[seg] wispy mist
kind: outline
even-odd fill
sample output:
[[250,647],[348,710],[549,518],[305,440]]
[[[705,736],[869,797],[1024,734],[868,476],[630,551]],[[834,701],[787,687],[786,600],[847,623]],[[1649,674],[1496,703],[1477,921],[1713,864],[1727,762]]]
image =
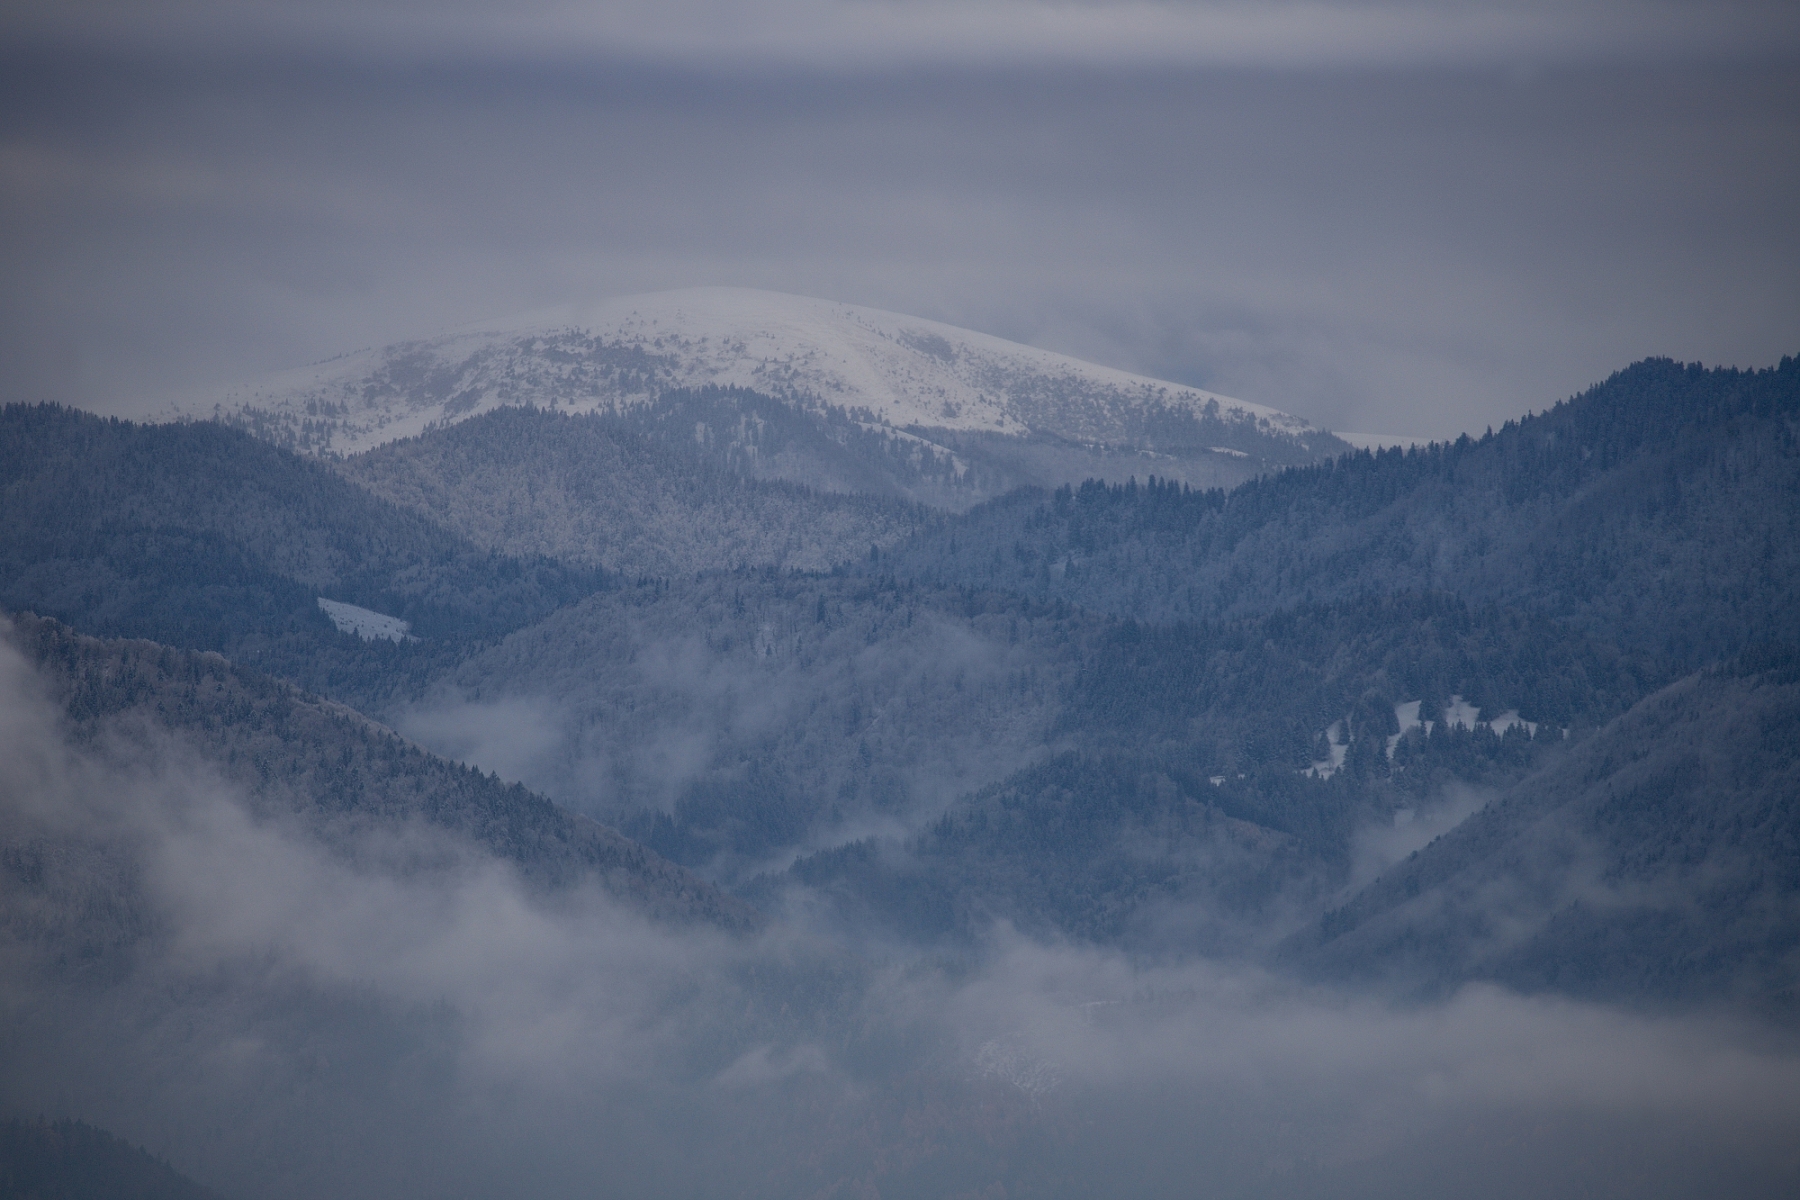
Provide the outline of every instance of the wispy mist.
[[[794,576],[786,589],[725,576],[674,588],[675,603],[651,607],[642,590],[599,595],[463,664],[444,686],[392,714],[401,731],[438,752],[521,781],[574,808],[601,816],[641,806],[666,811],[713,788],[746,786],[745,763],[774,764],[784,772],[780,786],[810,806],[805,824],[831,844],[874,833],[903,834],[936,817],[955,799],[994,781],[1052,750],[1057,686],[1040,670],[1069,652],[1017,644],[1019,622],[970,622],[947,612],[941,595],[919,595],[896,603],[841,580]],[[771,848],[786,853],[804,830],[789,821]]]
[[[478,852],[418,830],[328,848],[304,824],[263,814],[175,739],[124,726],[72,745],[39,681],[11,648],[0,648],[0,755],[8,861],[49,864],[36,883],[12,871],[0,996],[6,1020],[4,1097],[102,1122],[237,1195],[733,1195],[1031,1195],[1495,1195],[1781,1194],[1799,1173],[1800,1051],[1789,1035],[1724,1017],[1646,1015],[1472,987],[1440,1005],[1401,1007],[1197,960],[1151,962],[993,929],[979,954],[959,961],[858,961],[793,931],[745,939],[649,922],[592,893],[534,893]],[[76,963],[53,953],[58,905],[113,903],[117,940]]]

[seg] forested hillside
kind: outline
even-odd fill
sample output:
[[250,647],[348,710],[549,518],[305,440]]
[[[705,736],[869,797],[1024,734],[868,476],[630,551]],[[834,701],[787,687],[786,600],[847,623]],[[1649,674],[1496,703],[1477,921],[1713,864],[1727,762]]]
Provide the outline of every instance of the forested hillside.
[[[1118,865],[1095,851],[1095,838],[1122,849],[1139,825],[1176,821],[1168,854],[1185,862],[1228,831],[1257,827],[1256,847],[1286,846],[1293,872],[1272,874],[1264,895],[1309,874],[1308,887],[1336,887],[1350,872],[1354,831],[1430,802],[1445,786],[1509,784],[1565,736],[1603,724],[1654,685],[1653,665],[1545,620],[1499,609],[1473,611],[1449,596],[1399,597],[1220,622],[1154,627],[992,592],[928,588],[887,580],[749,571],[603,592],[464,661],[422,696],[391,709],[391,720],[442,752],[491,764],[568,804],[603,816],[672,858],[744,885],[766,902],[788,885],[818,888],[911,936],[966,935],[979,912],[1012,911],[1019,923],[1110,939],[1157,897],[1137,886],[1098,924],[1078,897]],[[1064,788],[1068,821],[955,849],[928,886],[960,895],[954,929],[875,909],[867,881],[839,886],[832,852],[784,877],[754,875],[801,852],[869,838],[923,859],[951,853],[995,794]],[[1054,892],[1039,903],[1006,891],[1025,879]],[[1184,826],[1191,802],[1228,821]]]
[[218,1200],[217,1196],[143,1150],[83,1122],[14,1119],[0,1121],[0,1195],[10,1200]]
[[138,425],[51,406],[7,405],[0,413],[0,499],[8,518],[0,527],[0,605],[53,615],[95,634],[142,637],[246,657],[270,654],[280,670],[328,649],[336,635],[315,602],[322,595],[410,620],[416,634],[435,639],[496,635],[526,623],[605,584],[601,573],[544,559],[500,556],[361,489],[324,466],[217,424]]
[[877,570],[925,580],[1004,588],[1154,621],[1206,618],[1403,591],[1448,591],[1474,604],[1496,602],[1567,620],[1617,643],[1655,649],[1691,669],[1758,639],[1790,634],[1800,585],[1800,358],[1763,370],[1708,369],[1660,360],[1640,362],[1572,400],[1483,437],[1423,449],[1365,452],[1263,478],[1232,491],[1197,492],[1156,482],[1018,494],[922,533],[883,557]]
[[[1504,1163],[1589,1075],[1603,1039],[1626,1092],[1610,1162],[1642,1163],[1647,1113],[1685,1130],[1702,1107],[1738,1136],[1786,1077],[1737,1071],[1734,1046],[1800,1014],[1799,418],[1790,359],[1763,373],[1642,364],[1549,413],[1430,451],[1354,455],[1210,493],[1157,481],[1020,493],[958,517],[895,499],[925,479],[963,487],[981,463],[920,455],[842,412],[788,428],[757,392],[694,391],[628,419],[506,408],[344,461],[308,460],[218,425],[134,426],[41,406],[0,412],[0,603],[12,606],[0,667],[0,1109],[84,1116],[254,1196],[583,1194],[804,1195],[1005,1195],[1182,1194],[1225,1164],[1248,1196],[1305,1176],[1307,1194],[1340,1195],[1346,1170],[1364,1169],[1370,1196],[1453,1134]],[[1231,1123],[1246,1103],[1290,1121],[1293,1093],[1335,1144],[1362,1146],[1371,1107],[1395,1115],[1382,1158],[1291,1163],[1285,1138],[1245,1142]],[[887,493],[837,497],[768,481],[790,453]],[[1694,1108],[1639,1100],[1644,1060],[1673,1079],[1728,1078]],[[1425,1072],[1503,1084],[1440,1122]],[[1240,1066],[1259,1038],[1299,1064],[1270,1100]],[[1569,1061],[1518,1123],[1518,1059]],[[113,1163],[135,1181],[144,1163],[78,1126],[36,1126]],[[1730,1153],[1697,1166],[1674,1141],[1666,1157],[1705,1179],[1738,1179]],[[1136,1151],[1144,1132],[1187,1155],[1171,1176]],[[1229,1109],[1214,1143],[1191,1144],[1194,1111]],[[1372,1102],[1369,1083],[1399,1058],[1414,1064]],[[1589,1162],[1592,1125],[1569,1133]]]
[[1517,988],[1627,1001],[1672,1000],[1696,1003],[1730,997],[1791,1015],[1800,1010],[1800,653],[1789,647],[1766,647],[1659,691],[1415,855],[1290,944],[1287,952],[1314,972],[1436,992],[1474,978]]
[[494,762],[566,804],[613,819],[680,861],[729,873],[838,831],[909,822],[1035,758],[1051,739],[1065,684],[1093,618],[995,597],[971,597],[859,579],[756,570],[629,586],[590,597],[464,661],[414,703],[393,707],[390,720],[413,736],[459,757]]
[[[47,409],[8,409],[8,491],[31,517],[9,544],[8,601],[114,632],[221,650],[370,713],[421,743],[600,819],[772,911],[799,905],[854,937],[869,929],[919,944],[968,943],[992,922],[1090,942],[1256,953],[1383,873],[1398,847],[1556,763],[1647,695],[1726,648],[1781,628],[1793,613],[1796,366],[1746,374],[1642,363],[1582,397],[1475,442],[1342,459],[1250,483],[1227,495],[1160,484],[1024,493],[962,517],[931,519],[896,501],[832,496],[747,480],[819,431],[779,404],[763,422],[754,393],[687,392],[631,421],[507,408],[328,467],[211,425],[148,429]],[[363,642],[331,629],[314,603],[324,593],[414,620],[423,640]],[[339,795],[349,775],[301,756],[280,766]],[[829,572],[798,572],[774,564],[837,549],[848,560]],[[611,553],[655,569],[629,585],[599,571]],[[733,554],[772,556],[770,566],[689,570]],[[424,790],[454,798],[470,785],[453,772]],[[311,735],[282,725],[260,754]],[[728,418],[742,427],[719,443],[706,432]],[[390,803],[355,792],[356,812]],[[1442,980],[1471,971],[1445,958]],[[46,537],[53,520],[83,533]]]
[[[456,847],[505,861],[534,886],[563,890],[589,881],[650,914],[748,928],[756,920],[750,910],[611,829],[565,811],[520,786],[433,756],[351,709],[301,693],[287,683],[235,665],[215,654],[177,651],[151,642],[93,639],[48,620],[22,615],[12,618],[3,643],[34,669],[58,712],[62,734],[125,763],[176,755],[202,763],[209,774],[244,797],[259,820],[297,821],[308,837],[352,859],[376,843],[416,828],[448,835],[437,855],[453,854]],[[7,931],[26,942],[59,946],[75,962],[85,957],[74,948],[124,946],[144,931],[145,914],[126,895],[110,889],[132,877],[130,858],[104,838],[75,853],[50,833],[23,837],[15,820],[4,852]],[[85,858],[106,865],[97,878],[84,878],[80,865]]]
[[[782,880],[761,879],[751,894],[766,897],[785,884],[820,890],[856,920],[922,940],[971,936],[998,917],[1024,928],[1102,942],[1246,950],[1355,878],[1360,832],[1404,822],[1442,802],[1447,790],[1501,788],[1561,753],[1565,740],[1626,707],[1644,685],[1633,663],[1575,634],[1510,612],[1470,613],[1451,599],[1424,597],[1309,610],[1217,624],[1152,628],[1116,622],[1088,635],[1075,673],[1065,678],[1056,725],[1059,752],[959,801],[909,837],[877,837],[801,859]],[[1506,713],[1533,712],[1535,725],[1448,722],[1447,702],[1470,705],[1464,694],[1482,697],[1490,723]]]
[[404,508],[415,510],[493,551],[520,556],[547,556],[632,577],[663,577],[744,565],[820,571],[896,541],[918,527],[928,514],[914,505],[862,495],[820,493],[799,485],[749,478],[711,456],[692,423],[679,438],[662,438],[633,419],[506,407],[415,438],[394,442],[334,464],[345,476]]

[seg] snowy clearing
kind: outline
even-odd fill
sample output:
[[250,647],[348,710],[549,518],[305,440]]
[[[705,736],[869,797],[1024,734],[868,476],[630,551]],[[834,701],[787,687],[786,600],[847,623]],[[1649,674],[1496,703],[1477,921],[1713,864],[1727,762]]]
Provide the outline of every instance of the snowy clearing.
[[417,641],[410,633],[410,623],[402,619],[350,604],[319,597],[316,602],[341,632],[353,634],[365,640]]

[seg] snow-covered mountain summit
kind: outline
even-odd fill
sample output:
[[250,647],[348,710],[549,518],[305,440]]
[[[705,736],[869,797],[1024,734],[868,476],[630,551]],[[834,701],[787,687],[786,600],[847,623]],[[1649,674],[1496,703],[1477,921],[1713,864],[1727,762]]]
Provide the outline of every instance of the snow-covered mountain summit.
[[955,476],[997,448],[1035,443],[1040,451],[1012,474],[1021,482],[1117,474],[1098,460],[1127,456],[1131,473],[1216,482],[1345,449],[1333,436],[1273,408],[1124,372],[940,323],[852,305],[749,289],[700,288],[620,298],[586,309],[557,310],[341,357],[232,390],[211,411],[273,440],[314,453],[352,454],[508,405],[640,416],[676,392],[713,387],[751,390],[801,413],[830,416],[865,435],[877,434],[905,453],[945,456]]

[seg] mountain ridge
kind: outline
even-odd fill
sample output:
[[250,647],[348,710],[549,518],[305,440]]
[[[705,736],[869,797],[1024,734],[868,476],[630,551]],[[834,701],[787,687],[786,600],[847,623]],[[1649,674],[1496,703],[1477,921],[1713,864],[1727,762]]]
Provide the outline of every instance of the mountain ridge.
[[1232,490],[1193,491],[1177,481],[1014,494],[934,525],[859,569],[975,587],[996,587],[1158,622],[1204,619],[1380,592],[1445,589],[1479,602],[1517,604],[1664,647],[1690,669],[1780,631],[1793,615],[1787,599],[1800,587],[1800,359],[1753,372],[1645,359],[1568,401],[1483,436],[1407,450],[1362,451],[1252,481]]
[[[846,304],[747,289],[700,288],[619,298],[590,308],[539,313],[356,353],[282,373],[167,415],[225,419],[279,444],[313,454],[351,455],[512,404],[621,416],[655,410],[666,392],[707,388],[740,389],[772,397],[796,412],[845,425],[837,437],[876,436],[891,456],[929,456],[962,487],[913,497],[958,507],[1024,482],[1080,481],[1082,470],[1107,478],[1159,471],[1211,484],[1237,482],[1263,470],[1342,452],[1348,444],[1276,408],[1106,367],[931,321]],[[988,444],[1031,448],[1024,463],[992,464]],[[757,473],[819,486],[821,480],[772,465]],[[702,422],[679,433],[702,442],[725,431],[701,429]]]
[[[1286,837],[1316,886],[1335,887],[1351,873],[1358,823],[1394,821],[1448,786],[1508,788],[1569,729],[1578,741],[1701,657],[1779,624],[1794,550],[1777,532],[1796,517],[1796,360],[1762,372],[1712,371],[1658,360],[1636,364],[1576,399],[1478,440],[1344,457],[1219,492],[1162,482],[1017,493],[957,517],[748,480],[682,437],[691,416],[764,422],[767,448],[823,444],[775,428],[785,408],[761,393],[715,388],[669,394],[663,430],[627,418],[508,407],[352,458],[319,463],[221,426],[131,427],[42,410],[8,410],[12,485],[30,513],[99,511],[119,498],[124,517],[247,532],[246,517],[294,493],[255,555],[320,633],[265,663],[292,672],[452,756],[470,758],[617,825],[670,858],[762,898],[799,886],[874,914],[873,897],[952,896],[961,936],[984,914],[1011,910],[1023,926],[1122,937],[1156,896],[1140,861],[1081,852],[1037,879],[995,830],[1029,811],[1051,814],[1070,838],[1168,837],[1165,883],[1194,899],[1183,855],[1238,837],[1257,857]],[[693,552],[634,584],[524,590],[518,616],[479,630],[423,627],[424,642],[364,643],[324,630],[306,580],[391,577],[412,589],[512,588],[519,569],[442,530],[443,509],[458,503],[491,547],[566,553],[585,521],[594,562],[605,538],[660,524],[722,548],[691,516],[700,500],[769,536],[774,515],[810,537],[831,508],[914,522],[909,539],[862,553],[863,527],[831,535],[847,558],[828,572],[719,566]],[[868,839],[913,857],[911,893],[845,848]],[[356,479],[390,492],[408,455],[428,457],[399,507],[377,500]],[[1174,577],[1218,591],[1209,608],[1171,608]],[[31,450],[60,421],[88,438],[75,448]],[[1451,709],[1501,723],[1444,739]],[[6,585],[24,598],[45,590],[30,564]],[[175,582],[149,573],[131,584],[151,601]],[[84,482],[77,463],[90,441],[101,482]],[[794,507],[783,516],[745,506],[765,494]],[[328,532],[378,516],[381,536]],[[1542,580],[1579,584],[1571,610]],[[919,824],[953,817],[938,836]],[[1687,640],[1663,645],[1633,629]]]

